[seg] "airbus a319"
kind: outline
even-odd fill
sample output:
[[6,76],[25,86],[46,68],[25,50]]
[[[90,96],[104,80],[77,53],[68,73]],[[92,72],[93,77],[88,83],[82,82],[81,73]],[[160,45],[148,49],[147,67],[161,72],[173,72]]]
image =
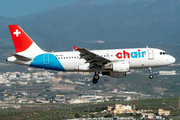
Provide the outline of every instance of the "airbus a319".
[[126,77],[126,73],[130,71],[130,69],[140,69],[144,68],[149,70],[149,78],[152,79],[153,75],[151,69],[153,68],[166,66],[174,63],[176,59],[172,56],[167,54],[164,50],[153,48],[147,48],[149,47],[143,48],[121,49],[96,50],[88,50],[84,48],[81,48],[74,46],[74,51],[56,52],[47,52],[41,49],[23,30],[20,26],[16,25],[9,25],[9,28],[15,48],[16,52],[15,54],[11,54],[12,56],[7,58],[6,61],[17,64],[33,67],[46,69],[53,70],[69,72],[94,72],[94,76],[92,80],[93,83],[97,83],[100,77],[99,74],[106,75],[115,78],[121,78]]

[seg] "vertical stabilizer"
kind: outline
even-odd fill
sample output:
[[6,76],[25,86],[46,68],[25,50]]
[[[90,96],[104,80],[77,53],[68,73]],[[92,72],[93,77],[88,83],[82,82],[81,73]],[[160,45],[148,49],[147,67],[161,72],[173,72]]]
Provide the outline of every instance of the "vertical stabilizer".
[[20,26],[16,25],[9,25],[8,24],[9,28],[12,38],[13,42],[15,47],[16,53],[23,55],[30,54],[41,53],[45,52],[40,48],[36,45],[36,44],[23,30]]

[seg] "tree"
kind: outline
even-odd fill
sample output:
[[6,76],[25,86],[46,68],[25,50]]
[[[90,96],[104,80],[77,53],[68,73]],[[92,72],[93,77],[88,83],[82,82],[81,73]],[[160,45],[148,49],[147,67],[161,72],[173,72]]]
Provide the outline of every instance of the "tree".
[[109,115],[105,115],[104,117],[113,117],[113,115],[111,114],[107,114]]
[[80,118],[80,116],[77,112],[75,115],[75,118]]
[[93,114],[90,116],[93,118],[97,117]]

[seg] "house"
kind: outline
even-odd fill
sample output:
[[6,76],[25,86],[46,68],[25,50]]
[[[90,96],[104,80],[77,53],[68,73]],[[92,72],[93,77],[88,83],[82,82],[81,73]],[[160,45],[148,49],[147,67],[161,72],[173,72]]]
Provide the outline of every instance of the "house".
[[114,107],[115,106],[113,106],[108,106],[108,110],[106,110],[110,112]]
[[36,98],[36,103],[46,103],[45,98]]
[[158,109],[158,114],[161,115],[167,116],[170,115],[170,111],[166,110],[166,111],[162,109]]
[[127,106],[120,104],[115,104],[115,106],[108,106],[108,110],[106,111],[113,112],[113,114],[117,114],[128,113],[133,113],[133,110],[131,106],[127,105]]
[[17,98],[16,101],[16,103],[23,103],[28,101],[28,99],[26,98]]
[[81,99],[72,99],[68,102],[71,104],[82,103],[89,103],[91,101],[87,100],[84,99],[85,100]]

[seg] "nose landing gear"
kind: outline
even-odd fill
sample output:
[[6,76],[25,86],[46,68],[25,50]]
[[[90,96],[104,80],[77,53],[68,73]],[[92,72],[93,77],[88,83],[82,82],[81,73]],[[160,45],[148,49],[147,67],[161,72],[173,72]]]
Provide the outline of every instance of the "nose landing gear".
[[148,78],[153,79],[154,76],[152,74],[148,76],[150,77]]
[[151,66],[148,70],[150,75],[149,76],[150,79],[153,79],[155,77],[150,73],[152,73],[151,68]]

